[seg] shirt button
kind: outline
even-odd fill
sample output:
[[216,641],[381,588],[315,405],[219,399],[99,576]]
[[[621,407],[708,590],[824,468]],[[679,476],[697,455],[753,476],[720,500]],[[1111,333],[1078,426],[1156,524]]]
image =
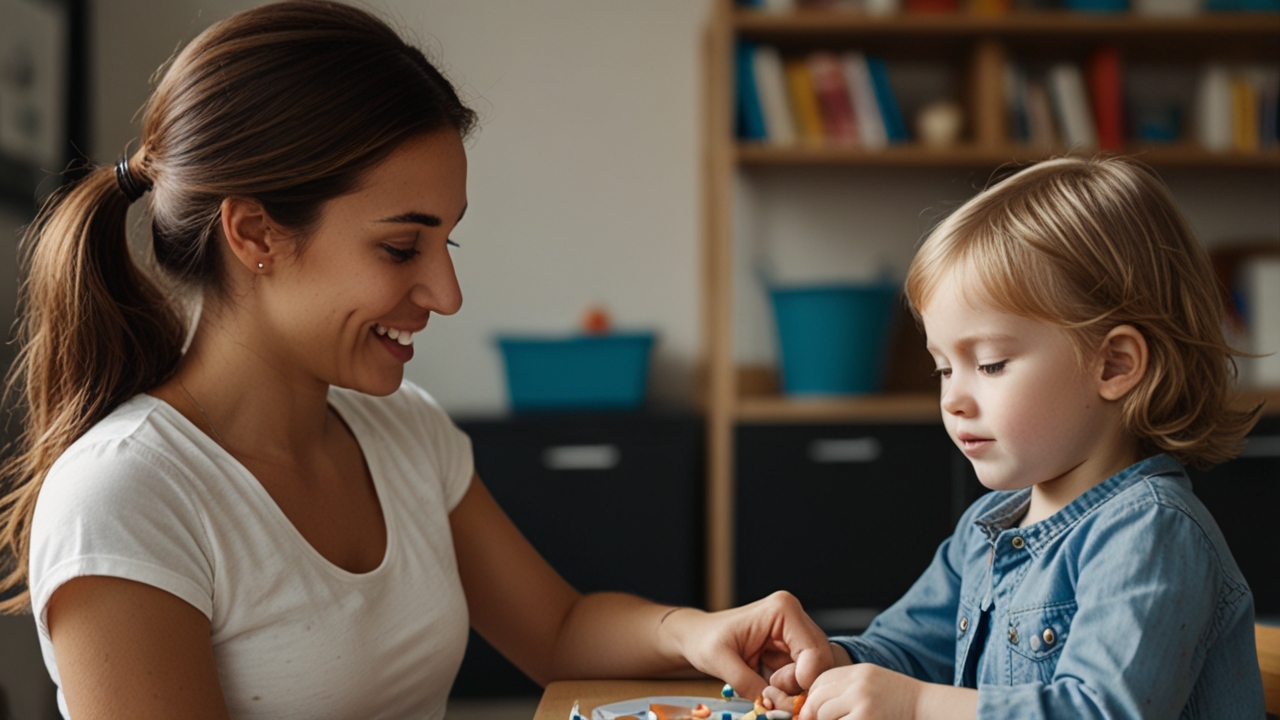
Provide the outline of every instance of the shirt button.
[[1010,628],[1008,636],[1011,644],[1018,644],[1018,634],[1016,628]]
[[1016,549],[1021,549],[1024,547],[1025,543],[1022,537],[1018,536],[1014,536],[1011,540],[1012,546]]
[[1056,639],[1056,635],[1051,628],[1045,628],[1042,634],[1043,641],[1046,645],[1050,645],[1054,643]]
[[968,617],[962,617],[959,621],[959,629],[962,634],[966,632],[969,625]]

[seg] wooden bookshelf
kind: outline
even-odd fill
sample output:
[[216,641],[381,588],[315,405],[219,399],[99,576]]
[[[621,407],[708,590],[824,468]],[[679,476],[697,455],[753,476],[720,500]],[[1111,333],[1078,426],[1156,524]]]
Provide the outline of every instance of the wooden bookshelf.
[[[1004,58],[1079,61],[1101,42],[1118,45],[1127,59],[1193,65],[1210,60],[1280,63],[1280,14],[1208,14],[1185,19],[1051,12],[990,17],[963,14],[875,17],[857,13],[819,10],[777,14],[735,9],[732,0],[715,0],[704,39],[703,211],[703,407],[707,416],[707,605],[714,610],[734,605],[734,429],[745,424],[941,422],[937,396],[932,393],[897,393],[826,399],[793,399],[757,382],[769,373],[743,373],[734,359],[733,316],[735,183],[752,169],[828,167],[874,172],[881,168],[993,168],[1066,154],[1066,148],[1042,149],[1009,143],[1005,130],[1001,72]],[[776,46],[786,55],[821,49],[859,49],[897,61],[943,62],[958,69],[970,133],[961,145],[940,149],[914,143],[875,151],[821,144],[784,147],[738,142],[734,135],[734,46],[740,38]],[[1131,147],[1125,151],[1155,167],[1253,172],[1280,171],[1280,153],[1213,153],[1193,145]],[[1241,402],[1247,405],[1251,396],[1266,402],[1265,413],[1280,416],[1279,391],[1243,391]]]
[[[1041,149],[1015,144],[988,146],[970,143],[944,148],[932,148],[916,144],[892,146],[872,152],[861,148],[824,145],[780,147],[756,143],[745,143],[736,145],[736,160],[740,166],[746,167],[830,165],[856,167],[892,166],[897,167],[993,167],[1010,163],[1028,163],[1073,153],[1067,148]],[[1140,159],[1155,168],[1203,168],[1280,169],[1280,150],[1254,153],[1228,152],[1212,152],[1195,145],[1181,144],[1170,146],[1134,147],[1123,153]],[[1092,155],[1093,151],[1073,154]]]

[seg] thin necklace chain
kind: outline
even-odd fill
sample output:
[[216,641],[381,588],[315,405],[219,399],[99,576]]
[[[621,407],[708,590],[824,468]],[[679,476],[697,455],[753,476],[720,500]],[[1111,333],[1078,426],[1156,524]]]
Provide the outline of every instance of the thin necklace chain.
[[204,419],[218,441],[225,449],[229,447],[209,418],[205,411],[195,399],[180,378],[178,382],[183,391],[191,401]]

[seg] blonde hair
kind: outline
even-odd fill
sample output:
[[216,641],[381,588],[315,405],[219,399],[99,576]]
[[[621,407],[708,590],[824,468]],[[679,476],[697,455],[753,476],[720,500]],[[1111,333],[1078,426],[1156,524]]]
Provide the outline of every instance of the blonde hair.
[[975,300],[1001,310],[1061,327],[1070,334],[1082,361],[1096,351],[1108,331],[1129,324],[1144,334],[1150,355],[1146,375],[1122,400],[1122,426],[1148,453],[1167,452],[1184,464],[1205,468],[1237,456],[1261,409],[1242,411],[1231,408],[1236,373],[1235,352],[1224,340],[1222,290],[1213,274],[1208,255],[1177,208],[1164,183],[1144,164],[1125,158],[1062,158],[1035,164],[984,190],[940,223],[923,242],[908,272],[904,292],[917,319],[943,277],[962,268]]

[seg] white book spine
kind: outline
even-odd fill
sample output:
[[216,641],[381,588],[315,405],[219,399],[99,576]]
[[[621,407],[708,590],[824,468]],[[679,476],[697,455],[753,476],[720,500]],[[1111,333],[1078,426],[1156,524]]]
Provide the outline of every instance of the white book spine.
[[1194,110],[1195,116],[1195,131],[1197,139],[1204,148],[1215,151],[1229,151],[1233,144],[1233,106],[1231,90],[1231,73],[1226,66],[1218,64],[1208,64],[1201,72],[1197,87]]
[[1091,109],[1082,74],[1077,66],[1067,63],[1062,63],[1054,66],[1049,70],[1048,77],[1049,92],[1058,115],[1059,125],[1065,140],[1070,148],[1092,149],[1097,147],[1097,138]]
[[765,121],[768,142],[777,145],[789,145],[796,143],[796,132],[785,83],[783,63],[779,52],[776,47],[762,45],[757,47],[753,57],[752,69]]
[[1246,261],[1241,271],[1246,304],[1245,308],[1251,351],[1265,356],[1252,359],[1248,382],[1256,387],[1280,387],[1280,256],[1259,256]]
[[873,150],[888,147],[888,138],[882,113],[876,98],[872,80],[865,56],[862,52],[848,52],[842,58],[844,73],[855,114],[859,139],[864,148]]

